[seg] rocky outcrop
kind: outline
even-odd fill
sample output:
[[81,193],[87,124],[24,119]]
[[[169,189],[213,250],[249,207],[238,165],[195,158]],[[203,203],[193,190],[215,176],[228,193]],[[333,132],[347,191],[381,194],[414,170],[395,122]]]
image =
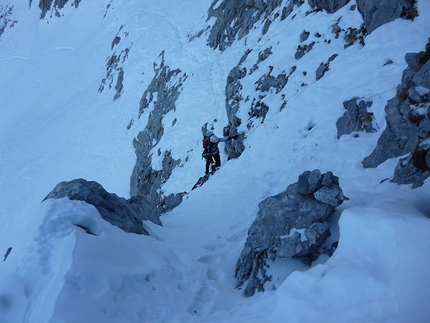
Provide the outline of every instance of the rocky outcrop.
[[[368,34],[369,34],[382,25],[395,20],[396,18],[414,19],[418,14],[415,4],[416,4],[416,0],[357,0],[358,9],[362,15],[364,20],[364,26]],[[334,13],[335,12],[350,2],[350,0],[308,0],[309,5],[316,10],[325,10],[330,13]]]
[[406,157],[399,160],[398,164],[395,169],[394,174],[392,181],[401,184],[412,184],[412,188],[416,188],[421,186],[424,184],[424,180],[430,176],[430,138],[427,138],[420,141],[412,153]]
[[[51,11],[51,8],[55,15],[56,16],[60,16],[60,14],[59,10],[62,9],[69,0],[39,0],[39,7],[41,10],[41,19],[42,19],[46,16],[47,12]],[[73,0],[73,5],[77,8],[81,0]],[[30,0],[30,8],[33,0]]]
[[[248,34],[254,26],[256,22],[260,21],[263,25],[262,33],[265,34],[268,30],[272,21],[269,16],[282,5],[282,0],[265,0],[267,1],[255,0],[240,1],[232,0],[224,0],[219,3],[219,1],[214,1],[208,11],[208,20],[215,18],[215,22],[210,30],[208,38],[208,45],[214,49],[219,48],[222,52],[233,43],[236,39],[241,39]],[[304,0],[290,0],[278,15],[281,15],[281,19],[285,19],[291,13],[294,6],[303,4]]]
[[87,181],[83,179],[77,179],[69,182],[61,182],[46,196],[44,200],[51,199],[58,199],[67,197],[71,200],[79,200],[95,206],[103,219],[127,232],[141,234],[149,235],[142,225],[142,221],[148,220],[156,224],[161,225],[159,209],[154,205],[142,197],[138,196],[133,197],[127,200],[112,193],[108,193],[99,183],[92,181]]
[[316,71],[316,80],[318,80],[322,78],[325,74],[328,70],[329,72],[330,62],[332,61],[339,55],[337,54],[333,54],[328,60],[326,63],[321,63],[317,70]]
[[319,10],[325,10],[330,13],[334,13],[335,12],[347,4],[350,0],[308,0],[309,5],[313,8]]
[[[241,79],[247,76],[247,71],[246,67],[242,67],[242,64],[251,52],[251,50],[247,50],[240,60],[237,66],[232,69],[227,77],[225,91],[226,99],[225,104],[228,121],[228,125],[224,129],[223,136],[233,135],[238,133],[238,127],[242,124],[242,120],[238,117],[238,113],[241,101],[243,100],[241,93],[242,88]],[[237,140],[231,141],[227,141],[225,145],[225,149],[229,159],[236,158],[241,155],[245,148],[243,143],[244,137],[242,134]]]
[[[386,116],[386,128],[381,135],[379,139],[376,147],[371,154],[362,161],[363,167],[376,167],[388,159],[408,154],[414,151],[421,150],[420,143],[425,140],[430,136],[430,126],[429,111],[430,101],[429,97],[430,81],[430,41],[426,47],[426,51],[406,54],[405,59],[408,65],[402,76],[402,83],[398,86],[397,95],[388,102],[385,108]],[[395,181],[399,183],[406,183],[410,181],[404,176],[400,176],[399,172],[404,166],[399,165],[396,172]],[[400,164],[405,165],[405,160],[402,160]],[[411,156],[410,161],[414,161]]]
[[[108,89],[115,88],[115,94],[113,98],[114,101],[118,99],[121,95],[123,90],[124,72],[123,66],[129,54],[130,48],[124,48],[118,53],[117,51],[113,51],[112,55],[108,57],[106,64],[106,71],[107,69],[106,77],[102,81],[100,86],[98,90],[100,93],[104,91],[106,85],[110,88]],[[121,41],[120,33],[125,25],[122,25],[119,29],[111,44],[111,50],[120,43]],[[123,32],[124,37],[128,37],[128,32]]]
[[358,8],[363,16],[365,26],[369,34],[382,25],[392,21],[398,18],[413,19],[419,14],[415,6],[417,0],[381,0],[377,1],[373,0],[357,0]]
[[318,170],[304,172],[299,177],[298,182],[288,186],[286,190],[277,195],[267,198],[259,204],[259,211],[256,218],[248,232],[248,236],[243,250],[236,264],[235,276],[238,280],[238,288],[247,282],[244,292],[245,296],[252,296],[256,290],[264,291],[264,283],[270,280],[266,273],[267,265],[265,260],[270,259],[274,260],[278,257],[289,258],[301,258],[305,263],[309,264],[318,257],[320,253],[319,248],[330,234],[330,226],[327,220],[334,211],[345,199],[337,177],[330,172],[323,174]]
[[133,142],[137,158],[137,160],[130,179],[130,191],[132,196],[143,196],[156,205],[160,205],[162,200],[162,194],[161,187],[169,178],[174,168],[181,162],[173,158],[170,151],[164,151],[158,150],[158,155],[162,157],[162,169],[152,169],[152,150],[159,142],[164,134],[163,119],[168,112],[175,109],[175,103],[179,96],[183,82],[186,78],[186,74],[181,74],[179,69],[172,70],[165,64],[164,57],[164,52],[160,53],[161,62],[158,66],[154,63],[155,76],[144,93],[140,101],[139,112],[139,117],[147,110],[151,107],[151,111],[148,117],[148,122],[144,130],[140,132]]
[[343,107],[347,110],[342,117],[340,117],[336,123],[337,133],[338,140],[342,135],[346,134],[350,134],[354,132],[359,132],[364,131],[370,133],[376,132],[378,128],[374,121],[373,113],[367,111],[368,107],[371,107],[373,101],[367,101],[361,100],[357,98],[353,98],[353,99],[343,102]]
[[6,6],[0,5],[0,36],[3,34],[7,27],[8,28],[12,28],[18,22],[17,20],[13,20],[12,17],[14,6],[4,5]]

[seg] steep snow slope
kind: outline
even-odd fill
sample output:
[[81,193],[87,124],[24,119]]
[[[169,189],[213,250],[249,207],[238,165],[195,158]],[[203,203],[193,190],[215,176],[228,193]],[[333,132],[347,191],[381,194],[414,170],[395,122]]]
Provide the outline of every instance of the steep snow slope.
[[[422,51],[428,39],[430,7],[426,1],[418,1],[420,16],[413,21],[398,20],[379,28],[366,38],[364,47],[356,44],[344,50],[344,39],[336,39],[330,28],[338,19],[343,28],[361,26],[361,16],[349,9],[352,2],[334,14],[319,12],[308,14],[307,3],[296,9],[286,20],[274,19],[267,35],[261,36],[262,25],[223,52],[208,48],[204,36],[189,42],[189,38],[204,28],[209,1],[182,2],[180,8],[173,2],[145,3],[111,1],[108,7],[82,1],[77,9],[67,5],[62,12],[65,16],[41,21],[37,8],[17,3],[12,14],[19,21],[1,36],[0,62],[1,82],[0,160],[1,218],[0,251],[12,246],[12,252],[0,268],[0,322],[286,322],[425,322],[429,316],[429,280],[426,274],[430,227],[428,198],[429,183],[416,190],[380,181],[391,177],[397,160],[390,160],[375,169],[363,169],[360,162],[375,146],[379,134],[346,135],[337,140],[335,122],[343,113],[342,102],[356,96],[373,100],[371,109],[381,132],[384,127],[384,107],[387,100],[393,97],[405,66],[404,53]],[[81,177],[99,182],[109,191],[127,197],[135,157],[132,141],[146,125],[148,112],[138,118],[139,100],[154,75],[153,62],[160,63],[160,53],[164,50],[165,63],[188,74],[175,108],[164,118],[165,132],[153,155],[153,169],[161,167],[156,151],[171,150],[173,158],[183,160],[163,187],[164,194],[188,191],[205,169],[200,154],[201,126],[211,122],[219,136],[227,122],[224,91],[228,74],[249,47],[253,50],[242,64],[249,71],[257,60],[258,53],[270,47],[273,54],[241,81],[243,99],[239,113],[244,122],[241,131],[246,131],[245,150],[240,158],[227,161],[223,155],[223,166],[204,186],[187,194],[181,205],[162,217],[163,228],[146,222],[151,238],[127,234],[103,221],[93,208],[83,203],[64,200],[40,202],[58,182]],[[339,210],[339,247],[331,259],[310,269],[293,261],[279,260],[272,264],[273,278],[266,291],[246,300],[235,287],[234,267],[261,200],[285,189],[303,170],[334,171],[348,200]],[[249,132],[246,126],[250,104],[259,94],[254,83],[272,69],[273,76],[294,67],[295,71],[282,91],[265,93],[264,103],[270,107],[263,124],[257,119]],[[309,31],[315,47],[298,61],[294,57],[303,30]],[[315,70],[334,54],[338,54],[322,79],[315,81]],[[121,61],[109,80],[107,58],[121,54]],[[124,70],[123,89],[119,98],[113,101],[119,68]],[[83,223],[98,235],[89,235],[75,225]],[[113,44],[114,36],[120,36],[121,42]],[[98,90],[107,76],[104,91]],[[284,98],[289,102],[280,112]]]

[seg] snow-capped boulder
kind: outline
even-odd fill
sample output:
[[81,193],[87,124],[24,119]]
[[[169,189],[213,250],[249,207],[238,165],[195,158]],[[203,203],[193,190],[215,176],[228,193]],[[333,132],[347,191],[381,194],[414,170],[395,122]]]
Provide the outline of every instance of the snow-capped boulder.
[[427,140],[430,136],[430,94],[430,41],[426,47],[426,51],[414,54],[410,53],[405,56],[408,67],[403,73],[402,82],[398,87],[397,94],[393,99],[389,100],[385,108],[386,114],[386,128],[379,139],[376,147],[370,155],[362,161],[364,167],[376,167],[388,159],[404,155],[409,153],[413,153],[405,159],[400,160],[395,172],[393,181],[403,184],[414,184],[414,187],[422,186],[423,178],[429,177],[428,170],[429,170],[421,160],[426,158],[428,150]]
[[141,196],[135,196],[127,200],[107,191],[98,183],[94,181],[87,181],[83,179],[76,179],[69,182],[61,182],[46,196],[44,200],[49,199],[58,199],[67,197],[71,200],[80,200],[95,206],[102,218],[125,231],[132,233],[149,235],[142,225],[142,221],[148,220],[156,224],[161,225],[160,217],[160,212],[156,207]]
[[313,260],[317,259],[320,253],[319,249],[323,243],[330,235],[330,226],[327,220],[334,211],[345,199],[337,177],[330,172],[323,174],[318,170],[304,172],[300,175],[297,183],[289,185],[285,191],[264,200],[259,204],[259,211],[256,218],[248,232],[248,236],[243,250],[236,264],[235,276],[238,280],[238,288],[248,281],[244,291],[245,296],[252,296],[256,290],[263,291],[265,282],[270,280],[266,273],[266,259],[275,260],[276,257],[291,258],[301,258],[306,264],[311,264]]

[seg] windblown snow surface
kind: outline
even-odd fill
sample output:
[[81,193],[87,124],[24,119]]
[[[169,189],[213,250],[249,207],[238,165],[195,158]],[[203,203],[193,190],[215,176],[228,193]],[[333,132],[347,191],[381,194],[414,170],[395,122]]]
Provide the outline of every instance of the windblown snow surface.
[[[119,1],[82,1],[77,9],[68,3],[58,17],[48,15],[42,21],[36,3],[29,8],[26,1],[15,1],[11,18],[17,21],[0,36],[0,220],[0,252],[13,248],[6,260],[0,264],[0,323],[165,322],[430,322],[430,217],[429,182],[417,189],[383,180],[391,178],[398,159],[391,159],[374,169],[364,169],[360,161],[370,154],[385,126],[384,105],[394,96],[405,66],[405,53],[424,50],[430,28],[430,2],[418,0],[419,16],[413,21],[400,19],[382,26],[366,38],[364,48],[359,43],[345,49],[342,37],[336,39],[330,27],[339,20],[342,27],[359,27],[362,19],[357,10],[349,10],[354,0],[334,14],[310,11],[307,1],[283,21],[274,17],[268,33],[262,36],[262,24],[257,24],[251,33],[223,52],[208,47],[206,33],[190,41],[191,37],[207,27],[207,11],[212,1]],[[285,190],[304,170],[333,171],[348,199],[333,217],[333,238],[339,237],[339,245],[333,256],[309,268],[292,260],[276,260],[271,266],[272,281],[266,284],[266,291],[247,299],[236,287],[234,268],[261,200]],[[165,133],[160,143],[154,148],[153,168],[161,167],[155,150],[171,150],[173,158],[183,160],[163,188],[165,195],[187,191],[183,203],[162,217],[163,226],[144,223],[151,236],[129,234],[103,220],[94,207],[83,202],[64,199],[41,202],[57,183],[78,178],[97,181],[110,192],[129,198],[129,182],[136,158],[132,141],[147,123],[148,111],[138,118],[139,101],[154,75],[153,63],[160,64],[163,49],[166,64],[187,74],[175,109],[164,118]],[[263,123],[257,120],[245,139],[246,148],[240,158],[227,161],[223,155],[223,166],[206,184],[195,190],[189,190],[205,170],[201,156],[201,126],[211,123],[219,136],[227,122],[224,93],[228,73],[237,64],[247,48],[254,49],[243,64],[253,65],[259,52],[271,46],[273,54],[255,72],[242,80],[243,96],[255,97],[255,81],[274,66],[273,74],[297,68],[282,92],[269,92],[263,102],[271,107]],[[374,101],[371,110],[380,129],[374,134],[345,135],[337,140],[335,123],[344,111],[342,102],[357,96]],[[115,90],[106,84],[102,92],[98,91],[106,72],[107,58],[128,48],[130,52],[121,64],[124,71],[124,86],[120,99],[113,100]],[[298,61],[294,57],[302,30],[307,30],[316,43],[311,51]],[[338,54],[323,78],[315,80],[315,70],[333,54]],[[250,102],[243,100],[241,109],[244,132]],[[121,42],[111,48],[115,35],[121,36]],[[288,100],[286,107],[280,111],[283,94]],[[88,227],[94,234],[87,234],[80,226]]]

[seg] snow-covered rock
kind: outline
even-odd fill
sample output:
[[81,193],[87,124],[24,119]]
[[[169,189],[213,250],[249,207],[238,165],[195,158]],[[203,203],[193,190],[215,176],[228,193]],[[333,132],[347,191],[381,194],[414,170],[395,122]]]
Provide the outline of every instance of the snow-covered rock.
[[[77,179],[69,182],[61,182],[48,194],[44,200],[51,199],[59,199],[67,197],[71,200],[78,200],[87,202],[89,204],[94,205],[102,217],[105,220],[127,232],[149,235],[147,231],[142,225],[142,221],[148,220],[156,224],[161,225],[161,221],[159,220],[160,212],[156,206],[141,196],[136,196],[127,200],[112,193],[108,193],[99,183],[92,181],[87,181],[83,179]],[[92,231],[90,228],[84,227],[84,229]]]
[[289,185],[285,191],[266,199],[259,204],[259,211],[256,218],[248,232],[248,236],[243,250],[236,264],[235,275],[238,280],[238,287],[243,285],[247,281],[244,291],[245,296],[252,296],[255,290],[264,291],[264,283],[272,278],[266,273],[267,267],[266,259],[275,260],[276,257],[289,258],[300,258],[309,265],[320,256],[319,248],[330,235],[330,226],[327,220],[334,211],[345,199],[337,177],[330,172],[323,174],[318,170],[304,172],[300,175],[297,183]]

